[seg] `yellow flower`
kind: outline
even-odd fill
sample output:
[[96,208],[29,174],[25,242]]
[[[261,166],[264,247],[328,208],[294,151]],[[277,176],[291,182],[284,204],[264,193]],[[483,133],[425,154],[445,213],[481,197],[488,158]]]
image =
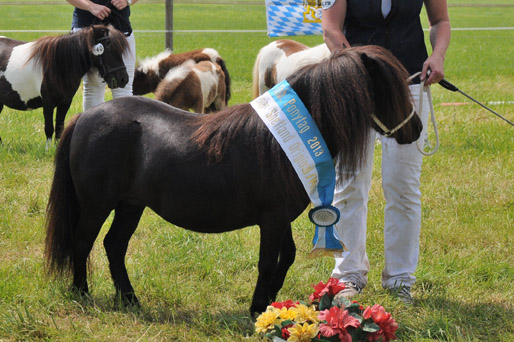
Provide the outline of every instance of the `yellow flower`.
[[281,311],[273,307],[269,306],[266,311],[257,317],[255,325],[257,333],[265,333],[270,330],[274,328],[275,324],[280,325],[281,321],[282,321],[279,317]]
[[316,310],[314,306],[309,307],[303,304],[296,305],[298,306],[289,309],[296,313],[295,322],[300,323],[308,322],[313,323],[318,323],[318,316],[319,312],[317,311]]
[[295,320],[298,314],[297,311],[293,310],[291,309],[293,308],[286,309],[288,308],[284,307],[280,309],[280,313],[279,316],[282,320]]
[[290,335],[287,341],[298,342],[309,342],[318,334],[319,328],[316,324],[312,324],[304,323],[303,325],[299,324],[296,324],[292,327],[288,329]]

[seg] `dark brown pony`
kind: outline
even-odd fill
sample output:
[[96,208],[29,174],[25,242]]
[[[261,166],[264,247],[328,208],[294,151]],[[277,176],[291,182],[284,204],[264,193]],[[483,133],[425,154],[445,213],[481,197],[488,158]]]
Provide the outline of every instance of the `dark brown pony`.
[[[114,210],[114,219],[104,242],[116,291],[126,303],[139,303],[129,279],[124,261],[129,241],[137,226],[146,206],[169,222],[189,230],[206,233],[220,233],[259,224],[261,235],[258,267],[259,273],[250,310],[252,314],[262,312],[276,296],[295,257],[295,248],[290,225],[308,206],[309,199],[289,160],[250,104],[236,105],[210,115],[193,114],[144,97],[127,97],[102,104],[79,115],[65,130],[57,151],[54,177],[47,209],[46,259],[49,270],[59,274],[73,273],[73,287],[82,293],[88,292],[86,263],[91,249],[106,218]],[[307,67],[288,80],[308,109],[326,141],[332,156],[340,159],[338,172],[355,170],[360,165],[371,128],[383,133],[371,117],[374,113],[386,127],[394,127],[406,119],[412,109],[405,70],[391,54],[378,47],[348,48],[321,64]],[[420,119],[415,115],[391,136],[400,143],[410,143],[419,137],[422,127]]]
[[[211,48],[206,48],[175,54],[167,50],[155,56],[143,59],[136,68],[133,83],[133,91],[134,95],[143,95],[156,92],[158,87],[168,74],[175,69],[179,68],[185,64],[192,62],[197,63],[204,61],[208,61],[218,64],[223,73],[223,78],[225,83],[224,106],[227,106],[231,96],[231,81],[230,76],[224,61],[216,50]],[[219,110],[221,107],[216,108],[213,104],[207,111],[211,112]],[[168,94],[167,97],[172,97],[174,94]]]
[[75,33],[52,37],[43,37],[33,42],[28,43],[6,38],[0,38],[0,113],[4,105],[17,110],[31,110],[36,108],[43,107],[45,122],[45,132],[48,146],[52,139],[54,128],[52,121],[54,110],[57,106],[55,124],[55,139],[59,139],[63,128],[65,117],[83,76],[93,68],[97,69],[110,88],[124,87],[128,81],[128,75],[123,62],[122,55],[128,46],[125,36],[121,32],[109,27],[99,25],[83,29]]

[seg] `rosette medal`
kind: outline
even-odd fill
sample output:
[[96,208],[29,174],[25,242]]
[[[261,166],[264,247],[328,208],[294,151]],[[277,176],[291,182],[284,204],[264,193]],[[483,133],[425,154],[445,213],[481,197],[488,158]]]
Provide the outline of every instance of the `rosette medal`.
[[287,81],[283,81],[250,103],[278,142],[290,161],[305,189],[314,207],[309,214],[309,218],[316,226],[313,252],[342,250],[343,246],[336,235],[333,225],[339,220],[340,214],[337,208],[331,206],[335,185],[335,170],[333,161],[327,146],[315,122],[297,94]]
[[318,226],[323,227],[327,227],[332,226],[338,222],[340,217],[340,213],[338,209],[331,205],[326,206],[321,206],[311,209],[309,213],[309,219]]

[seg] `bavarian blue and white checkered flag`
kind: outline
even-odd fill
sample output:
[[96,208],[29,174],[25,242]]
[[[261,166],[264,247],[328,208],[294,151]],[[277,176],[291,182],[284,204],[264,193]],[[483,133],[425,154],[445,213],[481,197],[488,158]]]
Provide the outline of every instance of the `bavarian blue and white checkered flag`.
[[266,11],[268,36],[273,37],[284,36],[307,35],[322,35],[321,18],[321,4],[322,0],[266,0]]

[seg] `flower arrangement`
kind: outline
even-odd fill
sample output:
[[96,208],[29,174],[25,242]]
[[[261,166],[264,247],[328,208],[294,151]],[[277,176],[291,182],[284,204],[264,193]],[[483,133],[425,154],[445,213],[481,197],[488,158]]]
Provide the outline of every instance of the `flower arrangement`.
[[335,278],[330,278],[327,283],[320,282],[316,285],[312,285],[315,291],[309,297],[309,303],[294,302],[290,300],[272,303],[257,319],[255,324],[256,332],[273,341],[316,342],[326,341],[333,342],[344,342],[377,341],[387,342],[396,339],[395,332],[399,326],[387,311],[381,306],[377,304],[365,308],[356,301],[352,302],[346,298],[334,299],[335,295],[346,287]]

